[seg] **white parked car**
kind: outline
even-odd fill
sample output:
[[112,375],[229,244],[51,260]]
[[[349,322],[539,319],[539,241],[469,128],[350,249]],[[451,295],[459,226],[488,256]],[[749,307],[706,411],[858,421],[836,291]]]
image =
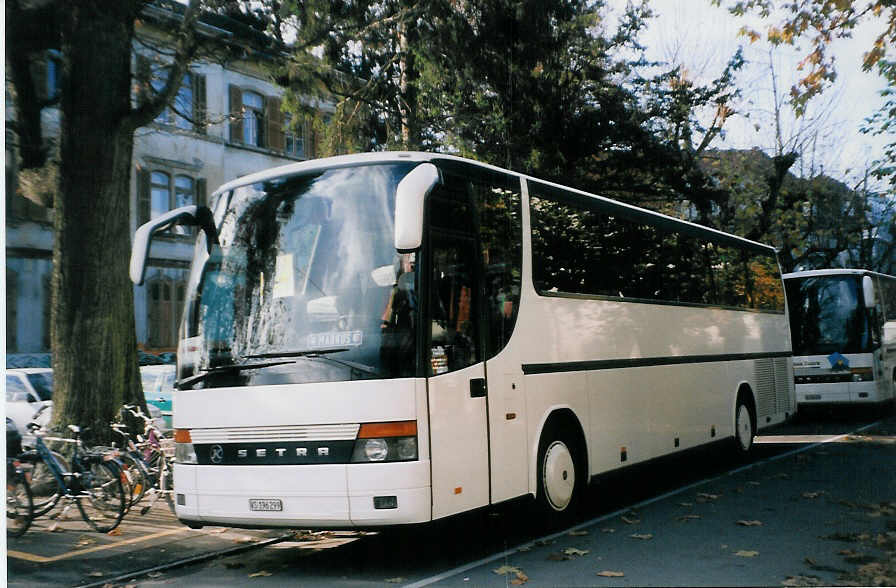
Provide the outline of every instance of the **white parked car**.
[[53,370],[48,368],[21,368],[6,370],[6,416],[14,422],[21,435],[27,435],[27,424],[33,420],[36,413],[44,406],[49,407],[41,413],[37,422],[43,425],[48,423],[52,415]]

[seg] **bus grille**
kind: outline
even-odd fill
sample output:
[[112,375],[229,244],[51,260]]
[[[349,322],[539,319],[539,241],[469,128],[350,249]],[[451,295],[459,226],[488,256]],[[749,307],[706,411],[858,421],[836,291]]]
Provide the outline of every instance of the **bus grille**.
[[356,439],[360,426],[359,424],[339,424],[335,425],[294,425],[224,428],[190,429],[192,441],[197,444],[220,443],[309,441],[352,440]]

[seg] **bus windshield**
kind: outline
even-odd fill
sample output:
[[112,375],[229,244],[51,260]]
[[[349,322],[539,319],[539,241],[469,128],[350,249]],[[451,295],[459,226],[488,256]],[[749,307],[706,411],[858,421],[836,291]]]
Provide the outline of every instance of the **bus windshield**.
[[180,376],[182,389],[186,378],[196,387],[319,382],[412,376],[416,370],[417,281],[414,254],[397,254],[394,244],[394,206],[396,185],[412,167],[409,163],[336,168],[303,175],[286,176],[234,189],[221,216],[218,242],[209,255],[199,243],[188,289]]
[[853,275],[819,276],[789,279],[785,281],[789,307],[792,341],[794,355],[821,355],[835,352],[846,353],[861,353],[871,351],[871,338],[869,321],[861,303],[860,278]]

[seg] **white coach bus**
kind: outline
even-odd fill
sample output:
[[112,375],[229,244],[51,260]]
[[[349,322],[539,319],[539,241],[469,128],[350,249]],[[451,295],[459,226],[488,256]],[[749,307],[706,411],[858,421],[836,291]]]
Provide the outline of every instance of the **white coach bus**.
[[784,278],[789,310],[794,356],[793,362],[798,405],[845,403],[882,403],[893,399],[896,380],[896,277],[859,269],[826,269],[785,274]]
[[200,225],[182,323],[174,417],[176,441],[175,489],[177,517],[188,525],[337,528],[421,523],[531,494],[549,517],[572,512],[589,480],[597,474],[726,438],[741,452],[749,451],[756,429],[783,421],[795,412],[790,339],[783,288],[773,248],[586,193],[457,157],[417,153],[378,153],[308,161],[240,178],[219,188],[210,209],[187,206],[150,221],[136,233],[130,276],[141,284],[152,235],[178,224]]

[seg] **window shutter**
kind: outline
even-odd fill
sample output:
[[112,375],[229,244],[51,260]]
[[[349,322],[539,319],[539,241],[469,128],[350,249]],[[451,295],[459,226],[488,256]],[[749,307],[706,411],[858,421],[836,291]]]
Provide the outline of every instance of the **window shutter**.
[[267,124],[267,140],[266,145],[268,148],[282,152],[285,150],[285,138],[283,116],[281,109],[282,101],[276,97],[266,97],[265,104],[265,117]]
[[48,87],[48,81],[47,77],[48,73],[47,58],[45,54],[42,53],[32,60],[30,65],[32,80],[35,87],[36,95],[39,101],[45,101],[49,98]]
[[193,86],[193,104],[192,108],[193,128],[194,132],[201,134],[206,134],[207,116],[206,79],[205,75],[194,73],[192,74]]
[[138,226],[142,225],[150,220],[150,196],[151,192],[150,185],[150,171],[138,166],[137,171],[137,222]]
[[147,101],[150,94],[152,73],[150,60],[146,57],[142,55],[137,55],[137,66],[136,79],[137,99],[138,105],[142,105]]
[[230,139],[231,143],[242,143],[243,137],[242,91],[240,88],[231,84],[229,87],[230,119]]
[[195,191],[195,203],[199,206],[207,206],[207,182],[206,178],[197,178],[194,183]]

